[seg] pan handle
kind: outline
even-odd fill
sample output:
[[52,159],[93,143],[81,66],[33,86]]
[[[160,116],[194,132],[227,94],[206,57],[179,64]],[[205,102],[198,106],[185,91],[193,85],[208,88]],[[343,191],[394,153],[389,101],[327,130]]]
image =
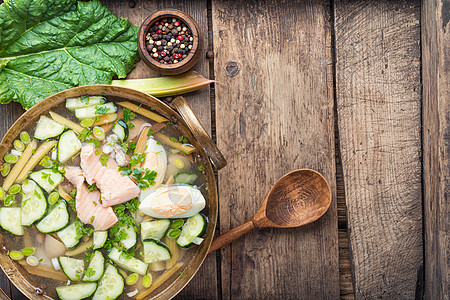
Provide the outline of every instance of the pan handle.
[[182,96],[179,96],[173,100],[171,104],[174,109],[181,115],[186,122],[189,128],[198,141],[202,146],[208,155],[212,163],[216,170],[219,170],[226,166],[227,162],[217,146],[210,137],[193,112],[186,101]]

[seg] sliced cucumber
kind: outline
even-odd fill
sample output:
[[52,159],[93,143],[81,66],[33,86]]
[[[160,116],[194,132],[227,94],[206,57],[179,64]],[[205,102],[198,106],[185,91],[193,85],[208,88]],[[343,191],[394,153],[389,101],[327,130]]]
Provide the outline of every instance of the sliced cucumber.
[[22,186],[23,195],[21,205],[21,221],[23,226],[30,226],[35,222],[43,218],[47,211],[48,205],[47,201],[40,187],[32,180],[27,180]]
[[122,235],[121,231],[122,232],[126,233],[126,238],[121,240],[120,241],[121,246],[128,251],[133,249],[136,246],[137,238],[135,227],[131,225],[128,228],[127,225],[120,225],[119,228],[117,235]]
[[96,105],[100,105],[105,103],[105,98],[101,96],[90,96],[84,95],[84,96],[73,98],[67,98],[66,101],[66,108],[72,111],[76,109],[83,108]]
[[124,141],[128,138],[129,132],[128,126],[127,125],[123,120],[120,120],[116,122],[112,130],[118,137],[120,140]]
[[141,275],[145,275],[146,274],[148,269],[148,265],[142,261],[133,257],[129,258],[127,258],[123,257],[122,252],[122,251],[114,247],[115,248],[112,248],[108,255],[110,259],[114,262],[120,267],[126,270],[137,273]]
[[81,239],[81,235],[77,235],[77,227],[81,225],[78,223],[80,222],[76,221],[74,222],[63,229],[57,232],[58,236],[67,248],[71,248],[77,245]]
[[109,102],[104,104],[86,107],[84,108],[75,109],[75,116],[80,120],[88,118],[94,118],[97,116],[102,116],[106,114],[110,114],[114,113],[118,110],[117,109],[112,102]]
[[92,299],[93,300],[102,300],[109,299],[113,300],[120,296],[123,292],[124,288],[124,280],[122,276],[121,276],[116,268],[110,264],[108,264],[105,271],[103,276],[98,283],[98,287]]
[[36,131],[35,129],[34,137],[39,140],[45,140],[54,137],[58,136],[63,133],[66,127],[50,118],[45,116],[41,116],[36,126]]
[[36,227],[40,232],[45,233],[49,233],[54,232],[60,230],[66,226],[69,222],[69,213],[67,207],[66,201],[60,201],[50,213],[37,223]]
[[195,182],[198,177],[198,175],[194,173],[188,172],[181,172],[176,175],[175,178],[174,177],[176,183],[192,185]]
[[88,267],[83,278],[83,281],[96,281],[100,279],[104,272],[104,264],[105,260],[101,252],[99,251],[95,251],[94,254],[91,259]]
[[37,171],[30,174],[30,178],[34,180],[37,184],[45,190],[48,194],[52,192],[54,188],[62,182],[64,178],[63,177],[60,173],[51,169],[43,169],[38,171]]
[[199,213],[188,218],[185,225],[183,226],[181,234],[177,241],[177,244],[182,247],[186,247],[193,243],[195,238],[200,237],[206,232],[207,224],[206,217]]
[[24,230],[21,223],[21,208],[19,207],[4,207],[0,208],[0,226],[5,230],[13,234],[18,236],[22,236],[24,234]]
[[143,241],[144,257],[144,261],[147,263],[153,263],[170,259],[172,258],[170,251],[168,247],[162,243],[154,239],[151,239]]
[[58,143],[58,160],[62,163],[66,162],[67,160],[80,151],[82,146],[80,141],[74,131],[70,130],[61,135],[61,136]]
[[161,240],[165,235],[170,226],[171,222],[167,219],[163,219],[159,220],[155,220],[141,223],[141,239],[143,240],[150,239],[154,239]]
[[97,283],[93,282],[89,283],[84,283],[74,284],[66,286],[62,286],[56,287],[56,291],[58,295],[59,298],[63,300],[77,300],[84,299],[89,297],[94,293],[97,288]]
[[94,231],[93,236],[93,250],[95,250],[103,247],[108,237],[108,231]]
[[82,277],[84,270],[84,261],[80,259],[77,259],[69,257],[60,256],[58,259],[61,266],[62,270],[69,279],[73,281],[80,281]]

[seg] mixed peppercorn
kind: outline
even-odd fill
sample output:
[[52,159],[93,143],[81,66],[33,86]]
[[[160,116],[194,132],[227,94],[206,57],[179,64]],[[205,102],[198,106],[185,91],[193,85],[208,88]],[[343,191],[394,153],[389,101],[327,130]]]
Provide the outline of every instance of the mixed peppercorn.
[[185,59],[192,48],[194,39],[191,30],[181,21],[175,18],[165,18],[158,21],[149,27],[148,33],[146,35],[146,47],[152,58],[161,63],[168,64],[172,64],[177,63]]

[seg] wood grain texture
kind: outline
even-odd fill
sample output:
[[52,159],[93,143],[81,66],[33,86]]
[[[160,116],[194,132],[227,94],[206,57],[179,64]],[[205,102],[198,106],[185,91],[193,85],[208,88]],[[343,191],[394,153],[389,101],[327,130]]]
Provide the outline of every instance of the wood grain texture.
[[417,284],[421,285],[422,251],[422,222],[421,155],[420,128],[421,124],[420,55],[420,4],[414,1],[361,1],[337,0],[335,5],[336,89],[340,146],[347,208],[350,249],[356,299],[385,299],[414,298]]
[[[208,48],[208,44],[207,35],[208,31],[207,22],[207,5],[206,1],[182,1],[178,0],[168,1],[149,1],[117,0],[104,2],[118,17],[128,17],[132,24],[139,27],[146,17],[150,15],[157,10],[172,8],[181,10],[192,16],[199,23],[199,28],[203,31],[205,48]],[[214,256],[208,256],[197,274],[185,288],[180,293],[176,298],[183,299],[212,299],[217,297],[217,284],[216,261]],[[210,133],[211,131],[211,109],[210,104],[209,87],[204,89],[184,95],[189,104],[204,127]],[[160,75],[151,70],[141,61],[140,61],[134,70],[129,74],[129,78],[142,78],[160,76]],[[193,68],[205,77],[209,77],[209,63],[203,54],[199,61]]]
[[422,8],[422,53],[423,65],[422,69],[423,89],[423,162],[425,237],[425,299],[449,299],[450,293],[449,246],[450,248],[449,229],[450,169],[449,165],[450,157],[450,106],[449,97],[450,81],[448,77],[450,72],[450,35],[449,31],[450,7],[449,1],[437,0],[424,0]]
[[311,168],[320,171],[330,183],[334,199],[327,214],[312,225],[293,229],[266,229],[255,231],[236,241],[222,250],[222,293],[224,298],[251,299],[296,299],[300,298],[323,299],[339,297],[338,251],[337,244],[337,216],[335,198],[334,131],[330,27],[327,1],[296,1],[212,1],[215,61],[217,138],[219,147],[228,160],[228,166],[219,172],[219,181],[221,233],[248,220],[258,209],[271,186],[283,175],[296,168]]

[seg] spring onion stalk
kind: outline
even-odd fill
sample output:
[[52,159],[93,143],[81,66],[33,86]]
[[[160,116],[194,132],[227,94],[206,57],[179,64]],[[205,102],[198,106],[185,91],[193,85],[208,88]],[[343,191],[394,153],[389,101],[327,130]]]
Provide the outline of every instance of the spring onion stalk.
[[113,80],[112,85],[135,89],[156,97],[163,97],[183,94],[194,91],[206,86],[215,81],[204,78],[203,76],[193,71],[191,71],[180,75],[152,78],[138,79]]

